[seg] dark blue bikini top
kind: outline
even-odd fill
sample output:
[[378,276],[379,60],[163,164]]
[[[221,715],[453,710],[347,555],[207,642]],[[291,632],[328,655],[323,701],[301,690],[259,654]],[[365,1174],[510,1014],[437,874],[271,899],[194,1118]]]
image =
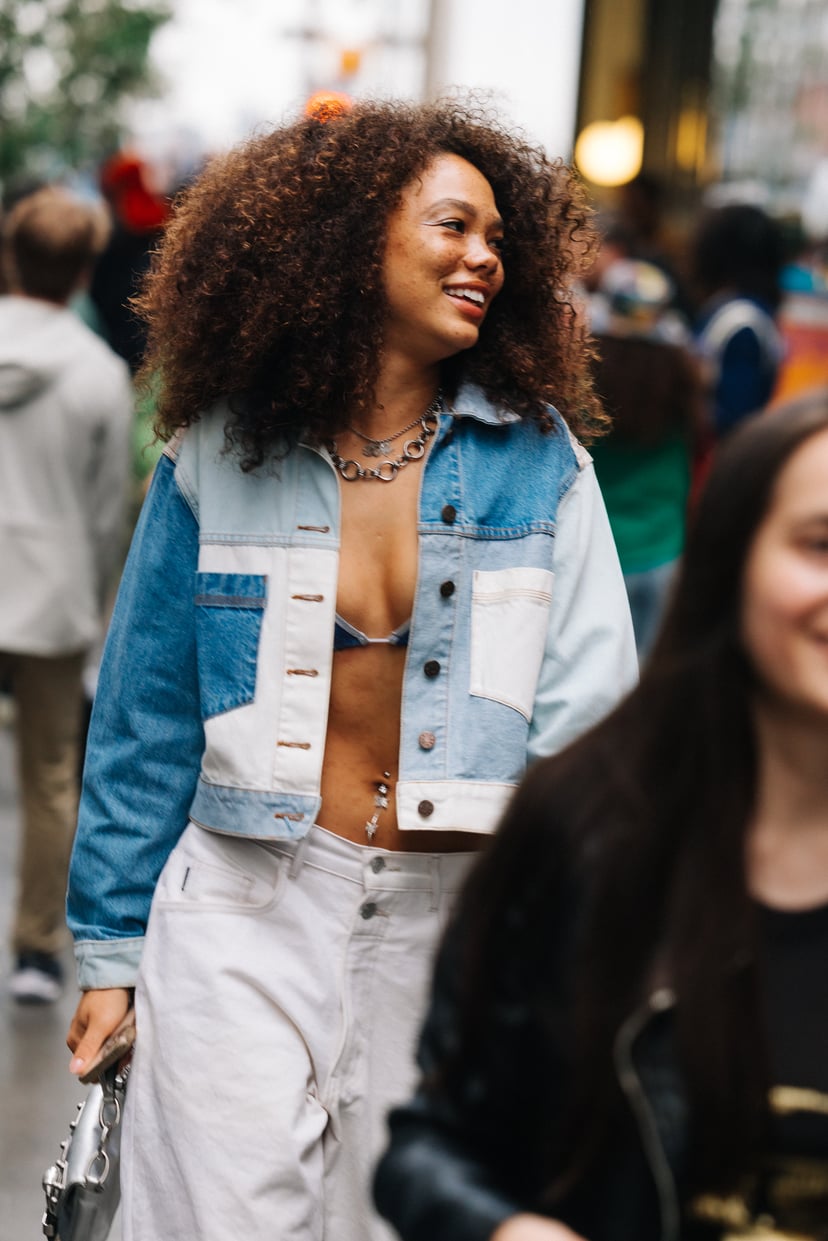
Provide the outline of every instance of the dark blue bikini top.
[[373,645],[383,645],[407,647],[410,625],[410,620],[406,621],[386,637],[371,638],[345,620],[337,612],[335,620],[333,651]]

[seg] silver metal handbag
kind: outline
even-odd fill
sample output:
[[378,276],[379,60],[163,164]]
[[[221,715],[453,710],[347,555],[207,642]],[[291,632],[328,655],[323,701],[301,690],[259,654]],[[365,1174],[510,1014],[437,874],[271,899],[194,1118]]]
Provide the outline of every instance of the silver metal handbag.
[[78,1107],[78,1114],[70,1125],[70,1135],[61,1145],[61,1157],[44,1173],[43,1186],[46,1197],[46,1208],[42,1221],[44,1236],[52,1241],[106,1241],[120,1201],[120,1180],[119,1169],[122,1109],[130,1065],[119,1071],[114,1065],[101,1074],[100,1081],[91,1087],[86,1099]]

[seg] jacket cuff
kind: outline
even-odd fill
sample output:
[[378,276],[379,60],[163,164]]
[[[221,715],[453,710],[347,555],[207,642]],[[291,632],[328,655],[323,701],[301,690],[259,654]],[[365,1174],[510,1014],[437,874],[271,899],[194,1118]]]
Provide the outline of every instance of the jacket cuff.
[[117,940],[91,940],[79,941],[74,945],[78,982],[81,990],[117,988],[134,988],[144,941],[143,937]]

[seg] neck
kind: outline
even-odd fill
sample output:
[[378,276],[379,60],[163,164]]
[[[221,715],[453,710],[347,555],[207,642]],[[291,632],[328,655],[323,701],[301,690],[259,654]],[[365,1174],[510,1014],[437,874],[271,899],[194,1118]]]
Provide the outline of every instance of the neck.
[[748,861],[751,891],[771,904],[793,908],[828,900],[828,723],[818,718],[796,718],[760,702],[755,711],[759,769],[756,808],[748,842]]
[[373,409],[352,419],[352,424],[365,434],[377,438],[394,433],[404,425],[424,412],[436,394],[439,387],[439,370],[437,366],[426,369],[401,362],[386,360],[382,366],[375,390],[375,404]]

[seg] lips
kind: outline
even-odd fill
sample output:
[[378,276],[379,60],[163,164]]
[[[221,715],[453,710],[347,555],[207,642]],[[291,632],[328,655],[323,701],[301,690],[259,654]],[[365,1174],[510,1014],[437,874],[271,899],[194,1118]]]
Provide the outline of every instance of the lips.
[[485,305],[487,298],[487,294],[485,290],[479,288],[468,286],[451,286],[443,290],[450,297],[459,301],[465,302],[476,307],[481,308]]

